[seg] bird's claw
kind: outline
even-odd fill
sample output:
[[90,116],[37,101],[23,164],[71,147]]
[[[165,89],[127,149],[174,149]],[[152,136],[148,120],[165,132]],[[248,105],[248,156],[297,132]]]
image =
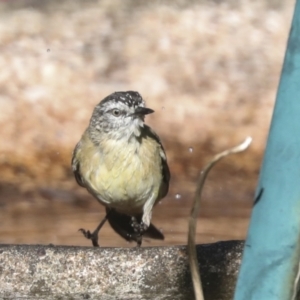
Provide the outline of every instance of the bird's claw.
[[132,217],[131,221],[131,225],[133,229],[136,234],[137,243],[137,247],[140,247],[142,243],[142,237],[145,232],[148,228],[148,226],[142,222],[138,223],[138,222],[135,217]]

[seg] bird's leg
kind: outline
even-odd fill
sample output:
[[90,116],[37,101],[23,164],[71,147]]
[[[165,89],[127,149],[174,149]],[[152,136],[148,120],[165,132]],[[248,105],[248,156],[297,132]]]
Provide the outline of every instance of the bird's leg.
[[137,243],[137,247],[140,247],[142,243],[142,237],[144,233],[148,228],[148,226],[141,221],[140,224],[137,220],[136,217],[132,217],[131,220],[131,225],[133,229],[136,234]]
[[92,233],[88,230],[87,231],[84,229],[79,229],[79,231],[81,231],[86,238],[91,240],[94,247],[99,247],[98,240],[98,235],[100,230],[107,220],[109,215],[111,211],[108,211],[106,215],[103,219],[99,224],[97,227]]

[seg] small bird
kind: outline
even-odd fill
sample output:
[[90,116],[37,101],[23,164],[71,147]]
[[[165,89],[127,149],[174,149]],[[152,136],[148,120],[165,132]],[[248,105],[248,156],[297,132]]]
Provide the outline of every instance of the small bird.
[[107,220],[115,231],[128,241],[137,241],[137,246],[141,246],[143,236],[156,239],[164,239],[163,235],[151,222],[152,212],[154,205],[167,195],[169,186],[170,173],[165,152],[158,136],[151,128],[144,123],[145,115],[153,113],[152,109],[145,107],[145,102],[139,93],[134,91],[112,93],[101,101],[94,110],[88,126],[74,150],[72,160],[72,169],[78,184],[86,189],[102,204],[106,207],[106,216],[92,233],[83,229],[80,229],[86,238],[91,239],[94,246],[98,246],[98,232]]

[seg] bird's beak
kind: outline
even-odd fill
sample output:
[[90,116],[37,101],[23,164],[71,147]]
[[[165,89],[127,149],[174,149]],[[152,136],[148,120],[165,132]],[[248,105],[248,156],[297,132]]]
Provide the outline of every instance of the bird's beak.
[[134,110],[136,111],[132,114],[135,115],[142,115],[142,116],[153,113],[155,111],[149,108],[142,107],[138,107]]

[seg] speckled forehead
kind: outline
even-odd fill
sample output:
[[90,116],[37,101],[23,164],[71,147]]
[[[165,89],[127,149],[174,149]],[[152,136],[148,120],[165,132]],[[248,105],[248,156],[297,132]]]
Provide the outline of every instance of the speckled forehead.
[[126,92],[124,93],[114,93],[118,96],[116,98],[117,102],[118,100],[130,107],[136,107],[143,106],[145,105],[144,101],[138,92]]
[[137,107],[144,107],[145,103],[139,93],[135,92],[117,92],[110,95],[101,101],[100,104],[101,106],[107,108],[105,109],[110,109],[115,107],[126,108],[128,107],[133,109]]

